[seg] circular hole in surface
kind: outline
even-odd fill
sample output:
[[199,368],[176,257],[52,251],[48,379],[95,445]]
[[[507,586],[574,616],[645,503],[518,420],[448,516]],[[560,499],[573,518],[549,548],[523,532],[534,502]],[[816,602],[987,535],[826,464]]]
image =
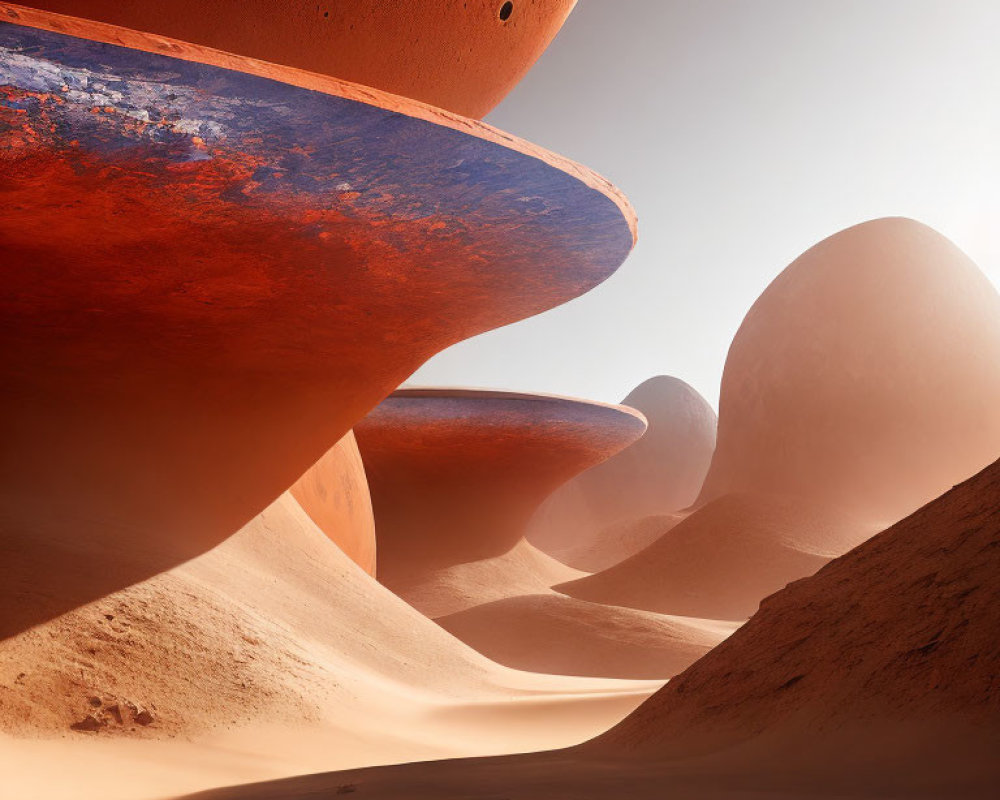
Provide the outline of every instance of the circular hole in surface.
[[507,1],[509,2],[504,2],[501,6],[498,13],[499,19],[502,21],[507,21],[511,17],[513,10],[513,2]]

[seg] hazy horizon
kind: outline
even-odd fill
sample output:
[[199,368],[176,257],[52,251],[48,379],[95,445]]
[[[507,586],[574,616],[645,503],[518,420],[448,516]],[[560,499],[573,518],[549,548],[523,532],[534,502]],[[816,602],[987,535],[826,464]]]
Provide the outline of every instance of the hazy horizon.
[[1000,237],[990,229],[1000,214],[1000,52],[995,43],[1000,6],[992,0],[817,0],[807,5],[790,0],[580,1],[561,33],[525,79],[488,118],[490,123],[595,168],[625,191],[639,214],[639,244],[617,274],[585,296],[542,315],[463,342],[435,357],[412,377],[412,383],[479,386],[563,394],[615,402],[653,374],[675,375],[693,385],[715,408],[727,349],[747,310],[775,276],[809,246],[844,228],[880,216],[909,216],[936,228],[971,256],[996,285],[1000,285]]

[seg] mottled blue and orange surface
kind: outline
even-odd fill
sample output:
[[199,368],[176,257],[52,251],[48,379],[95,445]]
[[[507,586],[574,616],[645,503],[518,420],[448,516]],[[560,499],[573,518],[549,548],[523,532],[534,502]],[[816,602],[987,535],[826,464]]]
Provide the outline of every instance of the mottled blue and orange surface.
[[[354,99],[272,79],[263,67],[242,72],[192,60],[197,48],[156,40],[156,48],[186,54],[185,59],[83,37],[90,23],[68,24],[63,17],[51,23],[78,36],[10,22],[0,23],[0,369],[4,381],[0,511],[6,531],[0,546],[16,562],[0,603],[24,610],[3,625],[16,628],[60,610],[45,604],[75,591],[44,586],[61,549],[78,562],[79,598],[95,596],[211,546],[262,509],[425,359],[455,341],[558,305],[599,283],[617,268],[633,245],[630,220],[616,196],[469,123],[415,105],[412,117],[375,92],[353,91]],[[1,19],[26,19],[4,4]],[[118,31],[115,42],[150,38]]]

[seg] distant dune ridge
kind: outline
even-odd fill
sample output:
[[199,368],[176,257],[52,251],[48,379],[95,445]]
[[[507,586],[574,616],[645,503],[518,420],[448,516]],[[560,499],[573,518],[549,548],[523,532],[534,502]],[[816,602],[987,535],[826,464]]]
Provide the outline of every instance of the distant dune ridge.
[[643,518],[667,515],[689,506],[698,497],[715,448],[717,419],[714,410],[692,387],[677,378],[660,375],[643,382],[625,397],[621,404],[641,411],[650,424],[644,437],[606,461],[583,472],[555,492],[535,514],[526,538],[544,551],[577,568],[592,571],[603,569],[641,549],[643,536],[628,533],[633,526],[643,528]]
[[676,614],[743,619],[752,614],[761,598],[802,577],[985,466],[1000,452],[1000,296],[982,272],[951,242],[919,222],[894,218],[863,223],[830,237],[803,254],[776,278],[749,311],[732,344],[722,380],[718,444],[696,511],[679,524],[664,519],[662,536],[638,554],[602,573],[557,587],[581,599]]
[[555,586],[556,590],[580,599],[664,613],[743,621],[756,611],[760,599],[794,579],[812,574],[829,561],[877,531],[859,524],[857,520],[825,510],[819,512],[808,503],[794,497],[730,494],[714,500],[671,528],[641,552],[599,573]]
[[849,553],[767,599],[751,622],[675,679],[607,734],[573,749],[533,755],[420,764],[302,777],[278,784],[234,788],[203,795],[214,800],[292,800],[343,785],[358,786],[366,799],[460,797],[471,800],[510,796],[525,800],[620,797],[737,800],[751,793],[762,798],[847,797],[994,798],[1000,774],[1000,639],[997,635],[1000,598],[1000,466],[998,462]]

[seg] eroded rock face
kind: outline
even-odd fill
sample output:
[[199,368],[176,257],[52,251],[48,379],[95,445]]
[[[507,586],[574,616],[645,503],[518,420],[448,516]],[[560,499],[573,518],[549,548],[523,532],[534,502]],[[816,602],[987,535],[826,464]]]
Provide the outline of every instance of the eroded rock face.
[[452,0],[357,0],[319,3],[311,0],[96,0],[27,0],[24,5],[154,33],[262,60],[329,75],[418,100],[471,117],[481,117],[494,107],[533,65],[560,28],[577,1],[479,0],[457,3]]
[[648,517],[672,514],[696,501],[709,466],[715,446],[717,418],[714,410],[691,386],[676,378],[659,375],[640,384],[621,403],[641,411],[648,420],[648,430],[641,439],[608,460],[586,471],[555,492],[533,518],[528,537],[530,541],[571,566],[592,571],[602,569],[631,555],[635,550],[628,549],[629,536],[614,536],[620,547],[609,547],[604,534],[610,529],[621,530]]
[[527,521],[545,497],[568,478],[625,447],[644,433],[646,422],[639,413],[624,408],[543,395],[527,395],[508,392],[447,389],[406,389],[395,392],[357,425],[355,430],[370,484],[380,551],[379,578],[390,587],[404,576],[503,555],[521,541]]
[[563,303],[611,275],[631,248],[633,219],[617,192],[584,171],[479,125],[407,101],[329,79],[120,30],[108,44],[93,23],[73,22],[62,33],[45,30],[37,12],[5,11],[0,24],[0,68],[7,98],[0,110],[0,281],[0,371],[6,388],[0,401],[5,579],[0,585],[0,636],[12,634],[189,559],[224,540],[290,486],[367,412],[433,353],[461,339]]
[[781,273],[749,311],[731,347],[722,380],[718,445],[700,502],[733,492],[790,494],[889,524],[991,463],[1000,450],[1000,296],[980,270],[954,244],[926,226],[907,219],[882,219],[852,227],[816,245]]

